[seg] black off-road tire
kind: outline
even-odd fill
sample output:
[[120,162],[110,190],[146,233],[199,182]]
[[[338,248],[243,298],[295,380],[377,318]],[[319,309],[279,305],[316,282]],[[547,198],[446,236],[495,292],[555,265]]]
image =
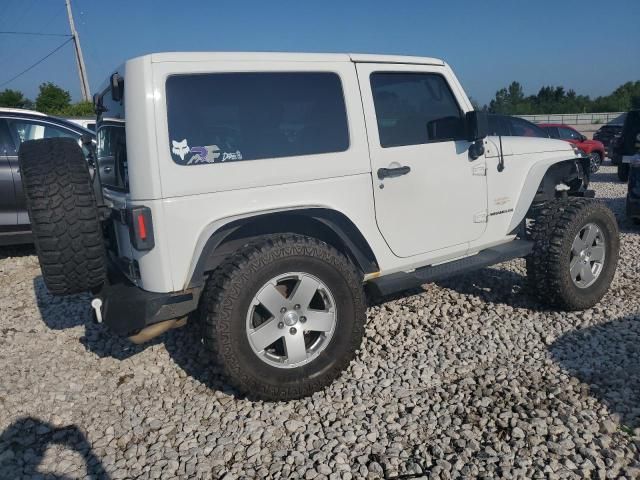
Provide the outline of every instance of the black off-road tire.
[[[203,291],[200,302],[200,324],[208,351],[223,367],[228,381],[241,392],[252,398],[268,400],[289,400],[304,397],[322,389],[338,377],[354,357],[362,341],[366,316],[366,305],[361,276],[346,256],[320,240],[293,234],[267,236],[245,246],[214,272]],[[335,299],[337,310],[337,323],[335,331],[325,350],[314,360],[302,366],[288,369],[277,368],[262,361],[251,348],[247,337],[246,320],[251,301],[258,290],[275,275],[294,271],[312,274],[329,286]]]
[[[616,271],[619,252],[619,232],[615,217],[611,210],[598,201],[581,198],[570,198],[549,202],[538,209],[530,233],[531,239],[535,242],[533,252],[526,257],[526,267],[530,288],[541,302],[565,310],[581,310],[589,308],[599,302],[608,289]],[[595,282],[587,288],[580,288],[574,284],[570,274],[570,260],[572,244],[576,236],[587,223],[593,223],[599,227],[605,238],[605,257],[602,269]]]
[[92,184],[85,157],[76,140],[69,138],[52,138],[24,142],[20,147],[19,159],[22,181],[36,249],[45,283],[49,291],[55,295],[67,295],[95,289],[102,285],[106,276],[106,262],[104,241]]
[[617,167],[617,175],[620,181],[625,182],[627,182],[629,177],[630,165],[627,163],[620,163]]

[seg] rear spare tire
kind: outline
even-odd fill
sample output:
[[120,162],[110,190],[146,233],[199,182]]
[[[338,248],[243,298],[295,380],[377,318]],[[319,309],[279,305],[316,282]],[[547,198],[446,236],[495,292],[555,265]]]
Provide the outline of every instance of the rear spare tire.
[[85,157],[76,140],[68,137],[25,141],[20,147],[19,160],[24,191],[36,249],[45,283],[49,291],[55,295],[72,294],[96,289],[102,285],[106,276],[105,248],[91,179]]

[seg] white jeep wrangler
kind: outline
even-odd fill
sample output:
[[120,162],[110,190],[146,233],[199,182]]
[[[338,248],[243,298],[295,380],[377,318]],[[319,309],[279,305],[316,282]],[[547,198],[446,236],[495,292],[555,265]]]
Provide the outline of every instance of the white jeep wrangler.
[[117,333],[141,342],[183,323],[186,316],[200,322],[203,341],[238,389],[264,399],[289,399],[307,395],[332,382],[349,363],[362,342],[367,298],[401,291],[443,277],[524,256],[533,291],[544,302],[565,310],[589,308],[601,299],[613,278],[618,260],[619,238],[615,216],[601,203],[588,199],[588,160],[566,142],[551,139],[486,136],[486,114],[475,112],[449,65],[435,58],[372,55],[253,53],[158,53],[133,59],[120,66],[94,100],[97,113],[97,149],[87,162],[75,140],[49,139],[23,143],[20,153],[21,169],[43,277],[51,293],[63,295],[91,290],[96,318]]

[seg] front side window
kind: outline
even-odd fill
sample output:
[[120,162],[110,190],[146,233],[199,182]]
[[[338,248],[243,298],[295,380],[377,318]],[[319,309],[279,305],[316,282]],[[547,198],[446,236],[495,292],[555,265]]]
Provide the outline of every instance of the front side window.
[[381,147],[394,147],[464,139],[464,126],[463,115],[447,82],[441,75],[428,73],[379,72],[371,74],[370,79],[376,114]]
[[579,133],[572,129],[563,127],[558,127],[560,138],[566,140],[581,140],[581,137]]
[[543,127],[543,131],[544,130],[548,133],[550,138],[559,139],[560,137],[557,127],[550,127],[546,126],[548,127]]
[[346,109],[340,78],[333,72],[262,72],[179,75],[170,76],[166,82],[167,109],[170,147],[173,160],[180,165],[190,165],[320,154],[346,151],[350,145]]
[[0,118],[0,155],[15,155],[16,150],[15,147],[14,142],[10,134],[9,129],[5,120]]

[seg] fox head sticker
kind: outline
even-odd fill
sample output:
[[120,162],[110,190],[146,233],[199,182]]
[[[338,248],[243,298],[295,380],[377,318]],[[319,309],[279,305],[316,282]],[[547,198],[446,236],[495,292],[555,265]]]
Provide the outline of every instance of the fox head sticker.
[[183,139],[183,140],[178,142],[172,139],[172,153],[179,156],[183,162],[185,157],[189,153],[190,149],[188,145],[187,139]]

